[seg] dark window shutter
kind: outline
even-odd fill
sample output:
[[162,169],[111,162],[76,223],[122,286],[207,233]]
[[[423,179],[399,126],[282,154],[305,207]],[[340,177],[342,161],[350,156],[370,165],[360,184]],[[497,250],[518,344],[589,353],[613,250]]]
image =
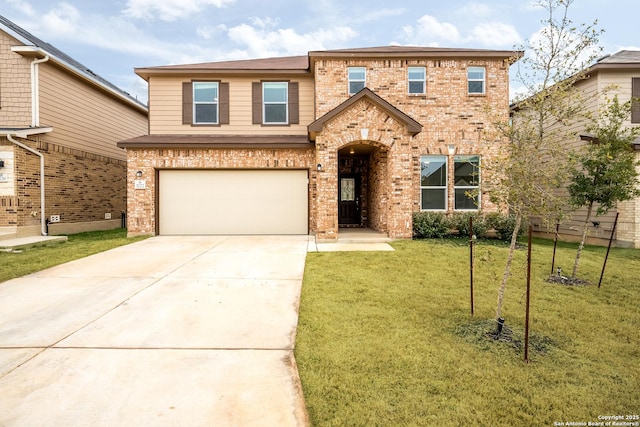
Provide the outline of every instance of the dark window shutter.
[[298,82],[289,82],[288,87],[289,114],[289,124],[299,124],[299,86]]
[[252,82],[252,124],[262,124],[262,82]]
[[193,124],[193,91],[191,82],[183,82],[182,88],[183,106],[182,117],[183,115],[182,122],[184,124]]
[[640,123],[640,78],[632,78],[632,106],[631,123]]
[[229,124],[229,82],[220,82],[219,85],[219,124]]

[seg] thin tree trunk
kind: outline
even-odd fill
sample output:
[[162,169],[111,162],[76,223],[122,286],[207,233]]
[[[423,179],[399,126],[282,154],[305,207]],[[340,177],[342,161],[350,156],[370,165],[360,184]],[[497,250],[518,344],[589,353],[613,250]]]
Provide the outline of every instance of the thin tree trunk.
[[518,234],[521,226],[522,218],[521,214],[516,214],[516,220],[513,232],[512,234],[510,247],[507,260],[503,277],[501,285],[499,289],[496,313],[496,320],[500,319],[501,317],[502,306],[508,278],[510,275],[510,269],[516,247]]
[[588,230],[588,223],[590,219],[592,212],[593,206],[593,202],[589,203],[585,221],[583,225],[582,236],[578,249],[574,263],[572,274],[572,278],[575,278],[577,273],[578,268],[582,250],[585,244],[586,239]]

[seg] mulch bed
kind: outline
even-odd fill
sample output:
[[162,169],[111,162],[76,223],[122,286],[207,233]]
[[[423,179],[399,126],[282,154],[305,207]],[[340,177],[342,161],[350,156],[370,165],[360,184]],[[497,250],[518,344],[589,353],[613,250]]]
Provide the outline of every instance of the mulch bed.
[[591,285],[592,283],[586,280],[578,278],[568,277],[561,275],[553,274],[546,279],[546,282],[559,284],[567,286],[582,286]]

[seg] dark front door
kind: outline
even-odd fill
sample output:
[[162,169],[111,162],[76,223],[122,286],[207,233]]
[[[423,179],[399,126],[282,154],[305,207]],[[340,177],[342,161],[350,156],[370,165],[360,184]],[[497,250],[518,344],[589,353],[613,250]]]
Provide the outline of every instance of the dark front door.
[[339,225],[360,225],[360,188],[359,177],[356,175],[341,175],[339,182]]

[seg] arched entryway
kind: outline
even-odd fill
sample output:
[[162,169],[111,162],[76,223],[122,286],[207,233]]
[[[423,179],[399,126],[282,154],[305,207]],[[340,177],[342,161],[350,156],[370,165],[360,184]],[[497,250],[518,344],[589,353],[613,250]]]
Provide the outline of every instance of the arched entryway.
[[388,232],[386,223],[387,211],[386,203],[388,199],[387,188],[383,183],[386,179],[387,157],[387,148],[381,144],[370,141],[361,141],[354,143],[348,144],[338,149],[338,213],[338,228],[368,228],[384,233]]

